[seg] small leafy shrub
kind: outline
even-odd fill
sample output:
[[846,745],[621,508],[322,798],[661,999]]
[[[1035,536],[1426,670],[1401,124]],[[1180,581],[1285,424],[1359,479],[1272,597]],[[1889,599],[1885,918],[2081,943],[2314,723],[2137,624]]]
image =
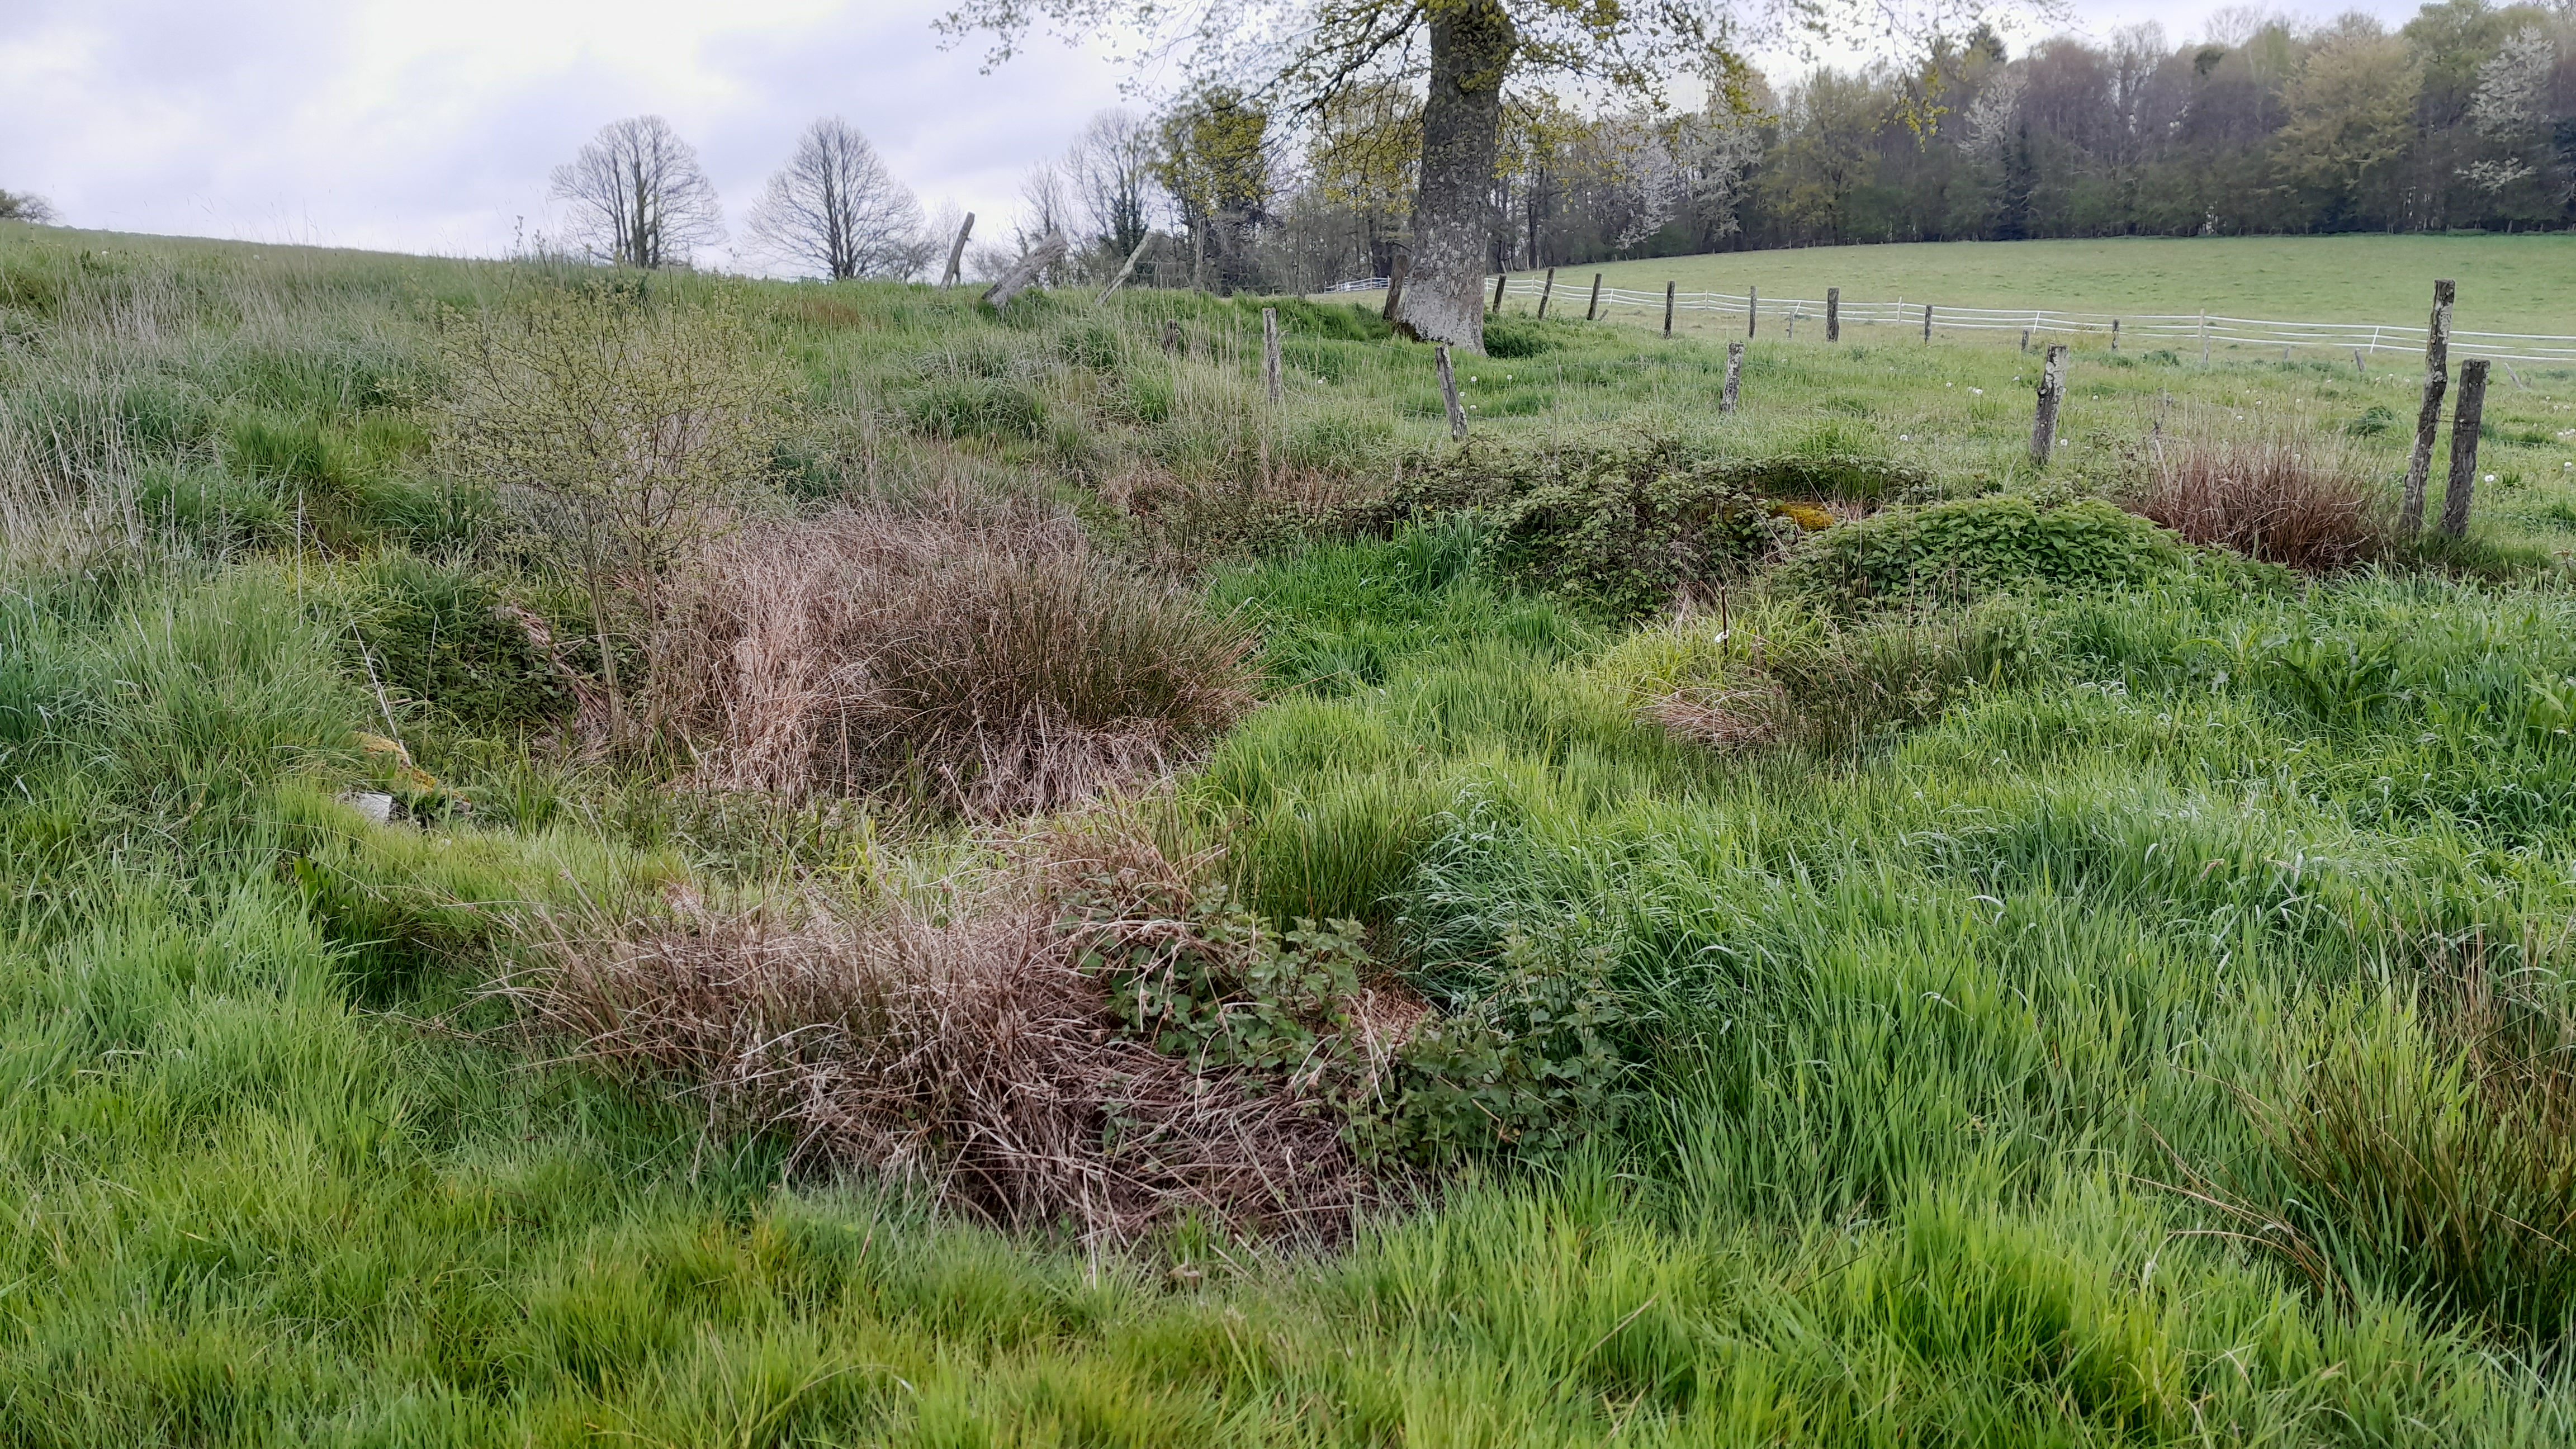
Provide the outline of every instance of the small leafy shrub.
[[2276,438],[2195,441],[2172,447],[2125,501],[2131,509],[2199,545],[2228,548],[2247,557],[2316,574],[2363,564],[2386,553],[2392,534],[2388,503],[2361,460],[2328,440]]
[[1777,546],[1771,516],[1719,466],[1683,464],[1649,452],[1602,455],[1593,468],[1538,485],[1495,509],[1483,548],[1486,559],[1507,580],[1584,601],[1616,617],[1638,617],[1668,606],[1678,590],[1715,582],[1732,568]]
[[2003,494],[1918,506],[1901,506],[1809,537],[1785,573],[1789,585],[1854,608],[1897,599],[1950,597],[2027,588],[2082,590],[2134,584],[2185,566],[2189,555],[2174,537],[2146,520],[2094,498],[2047,507],[2027,495]]
[[1610,984],[1605,963],[1589,955],[1571,963],[1555,960],[1527,938],[1507,941],[1492,985],[1448,1015],[1426,1020],[1405,1048],[1395,1130],[1408,1155],[1425,1162],[1496,1153],[1548,1155],[1575,1147],[1596,1134],[1615,1131],[1635,1103],[1631,1067],[1619,1040],[1643,1026],[1639,1010]]

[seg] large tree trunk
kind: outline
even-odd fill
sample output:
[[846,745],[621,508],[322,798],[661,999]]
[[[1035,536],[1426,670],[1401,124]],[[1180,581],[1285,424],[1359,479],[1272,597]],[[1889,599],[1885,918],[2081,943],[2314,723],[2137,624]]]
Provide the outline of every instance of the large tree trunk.
[[1434,6],[1430,29],[1430,86],[1423,118],[1423,144],[1408,282],[1397,325],[1409,336],[1481,353],[1488,210],[1498,140],[1502,85],[1517,46],[1517,34],[1500,0],[1450,0]]

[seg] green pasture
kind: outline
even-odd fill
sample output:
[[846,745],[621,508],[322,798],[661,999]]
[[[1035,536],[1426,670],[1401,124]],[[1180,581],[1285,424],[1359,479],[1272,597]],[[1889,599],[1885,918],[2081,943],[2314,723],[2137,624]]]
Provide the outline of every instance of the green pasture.
[[[1123,1246],[990,1230],[864,1174],[791,1170],[789,1143],[712,1124],[698,1095],[569,1061],[480,988],[521,964],[537,910],[601,894],[850,889],[975,858],[991,837],[884,805],[833,812],[691,795],[663,776],[568,757],[553,701],[490,663],[495,603],[562,611],[564,584],[530,565],[501,503],[442,475],[421,426],[436,312],[602,274],[0,228],[0,1445],[1452,1446],[2561,1445],[2576,1441],[2576,1251],[2544,1230],[2576,1195],[2548,1050],[2576,1014],[2576,599],[2576,372],[2537,369],[2490,392],[2480,509],[2464,544],[2321,580],[2168,547],[2148,567],[1876,616],[1750,577],[1718,609],[1624,619],[1495,573],[1471,517],[1339,531],[1269,506],[1298,490],[1357,500],[1454,460],[1429,358],[1358,306],[1285,300],[1285,399],[1260,383],[1260,298],[1034,296],[1000,320],[925,287],[615,278],[739,311],[807,383],[814,435],[778,459],[783,509],[973,485],[1064,504],[1099,542],[1259,631],[1265,703],[1168,783],[1167,820],[1264,914],[1359,917],[1389,972],[1451,1007],[1509,992],[1516,963],[1575,962],[1615,1005],[1629,1076],[1576,1145],[1447,1163],[1333,1243],[1240,1241],[1199,1222]],[[1540,455],[1652,442],[1723,460],[1861,460],[1958,500],[2089,510],[2165,446],[2242,431],[2331,441],[2392,488],[2411,428],[2415,378],[2320,361],[2079,353],[2059,458],[2028,463],[2032,371],[2016,352],[1940,339],[1755,340],[1740,413],[1717,412],[1718,341],[1514,316],[1461,372],[1477,448]],[[2556,237],[2062,243],[1853,249],[1625,264],[1626,281],[2030,301],[2017,257],[2063,256],[2060,305],[2285,297],[2266,315],[2409,315],[2426,276],[2460,277],[2464,326],[2510,278],[2576,331]],[[1659,725],[1650,704],[1756,656],[1801,674],[1812,735],[1725,754]],[[388,779],[358,735],[391,729],[475,808],[424,826],[372,823],[340,798]],[[2208,256],[2297,262],[2299,289],[2166,294]]]
[[[2345,235],[2306,237],[2165,237],[1866,245],[1722,253],[1558,268],[1552,315],[1581,314],[1594,272],[1609,286],[1660,293],[1669,280],[1684,290],[1743,294],[1749,284],[1770,297],[1819,300],[1834,286],[1848,299],[1933,304],[1938,307],[2029,308],[2131,315],[2208,313],[2269,320],[2424,325],[2435,277],[2459,281],[2454,326],[2465,330],[2576,335],[2576,236],[2546,235]],[[1684,311],[1676,329],[1711,335],[1740,333],[1741,314],[1730,324]],[[1617,320],[1661,325],[1660,304],[1650,309],[1616,308]],[[1900,327],[1856,328],[1859,340],[1899,340]],[[1951,335],[2015,345],[2017,332]],[[1535,299],[1513,298],[1509,310],[1533,310]],[[2382,365],[2403,366],[2403,356],[2383,354]]]

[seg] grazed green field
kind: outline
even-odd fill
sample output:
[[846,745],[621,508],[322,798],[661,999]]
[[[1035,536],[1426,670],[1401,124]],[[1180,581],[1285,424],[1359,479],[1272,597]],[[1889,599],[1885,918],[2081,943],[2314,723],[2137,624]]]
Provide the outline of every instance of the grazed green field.
[[[1258,631],[1261,704],[1159,786],[1172,831],[1266,916],[1356,916],[1376,969],[1460,1018],[1550,982],[1581,981],[1576,1027],[1521,1020],[1490,1101],[1542,1127],[1427,1159],[1425,1189],[1330,1243],[1248,1241],[1192,1220],[1122,1245],[987,1228],[864,1173],[797,1170],[783,1138],[711,1120],[702,1083],[584,1066],[476,987],[528,962],[534,910],[621,889],[654,901],[809,891],[858,917],[914,882],[991,863],[992,840],[900,793],[814,810],[689,788],[677,751],[609,766],[566,749],[564,704],[484,657],[498,601],[581,626],[512,512],[446,473],[425,440],[440,395],[432,305],[509,307],[521,289],[596,287],[604,274],[0,230],[0,1225],[0,1442],[12,1445],[2208,1445],[2560,1445],[2576,1440],[2576,1082],[2568,925],[2576,907],[2576,612],[2560,554],[2576,524],[2566,375],[2496,390],[2473,537],[2313,581],[2167,541],[2101,500],[2168,447],[2240,430],[2350,447],[2383,485],[2400,459],[2412,385],[2309,364],[2078,359],[2064,458],[2033,475],[2021,359],[1981,347],[1757,342],[1741,414],[1714,411],[1723,348],[1571,323],[1502,327],[1518,354],[1470,364],[1476,449],[1451,453],[1428,358],[1356,310],[1286,301],[1288,396],[1273,409],[1258,380],[1259,299],[1033,297],[1001,321],[924,288],[605,279],[739,317],[808,391],[813,433],[779,455],[773,507],[795,520],[980,487],[1077,518],[1102,551]],[[1578,457],[1587,443],[1657,443],[1698,464],[1852,469],[1949,502],[1835,496],[1850,520],[1737,574],[1698,611],[1623,615],[1514,571],[1493,510],[1355,532],[1281,498],[1373,499],[1403,475]],[[1891,609],[1838,594],[1830,548],[1948,525],[2000,582]],[[420,826],[372,823],[340,797],[395,778],[358,736],[392,729],[473,811]],[[1713,749],[1667,706],[1769,688],[1800,711],[1778,737]]]
[[[1684,289],[1741,293],[1751,284],[1767,296],[1819,299],[1834,285],[1846,298],[1991,308],[2027,307],[2120,314],[2218,314],[2277,320],[2422,325],[2429,310],[2432,279],[2449,276],[2460,283],[2454,325],[2470,330],[2576,335],[2576,237],[2554,233],[2522,236],[2347,235],[2318,237],[2131,238],[1984,243],[1912,243],[1730,253],[1560,268],[1556,313],[1570,296],[1578,317],[1593,273],[1601,272],[1609,285],[1659,293],[1669,279]],[[1720,324],[1700,317],[1682,325],[1714,333]],[[1514,298],[1514,310],[1534,305]]]

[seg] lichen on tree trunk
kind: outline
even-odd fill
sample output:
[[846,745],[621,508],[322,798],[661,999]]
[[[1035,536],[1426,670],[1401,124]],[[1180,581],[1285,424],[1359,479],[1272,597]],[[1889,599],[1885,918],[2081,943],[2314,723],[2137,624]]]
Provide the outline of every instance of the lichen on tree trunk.
[[1502,84],[1517,47],[1518,35],[1500,0],[1448,0],[1430,5],[1430,86],[1423,117],[1423,146],[1409,277],[1397,325],[1411,337],[1481,353],[1489,196],[1498,140]]

